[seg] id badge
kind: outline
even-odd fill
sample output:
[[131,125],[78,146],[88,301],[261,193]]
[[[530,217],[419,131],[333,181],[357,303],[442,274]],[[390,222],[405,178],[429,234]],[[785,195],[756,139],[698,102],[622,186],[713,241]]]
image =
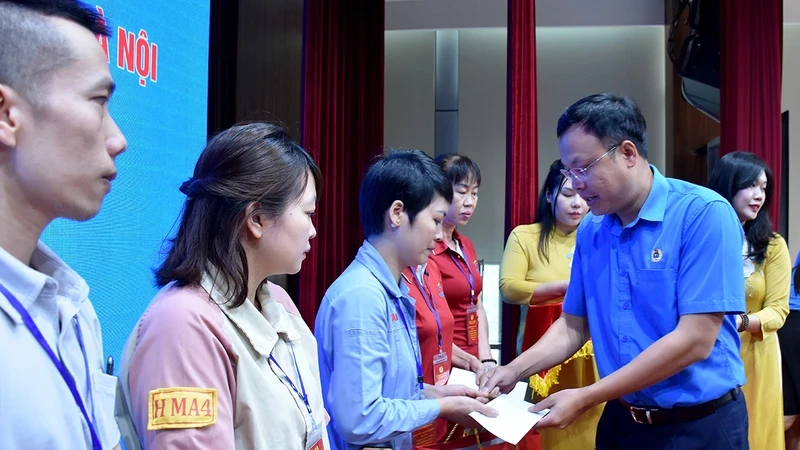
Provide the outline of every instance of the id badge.
[[312,429],[307,438],[306,450],[325,450],[323,438],[323,426],[318,423],[319,422],[314,421]]
[[450,371],[447,367],[448,357],[446,353],[441,350],[433,357],[434,385],[439,386],[446,385],[449,378]]
[[478,319],[477,306],[473,304],[468,307],[466,311],[467,313],[466,317],[467,335],[467,345],[478,345]]

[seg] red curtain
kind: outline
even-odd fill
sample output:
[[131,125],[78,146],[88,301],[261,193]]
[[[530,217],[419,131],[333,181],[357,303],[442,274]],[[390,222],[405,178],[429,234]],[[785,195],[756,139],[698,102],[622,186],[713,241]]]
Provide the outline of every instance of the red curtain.
[[[507,86],[507,122],[505,235],[506,239],[515,226],[532,222],[536,206],[538,188],[537,113],[536,78],[535,2],[531,0],[508,0]],[[517,334],[520,318],[520,307],[503,303],[502,310],[502,339],[501,358],[504,364],[510,362],[516,355]]]
[[779,224],[782,159],[781,113],[783,0],[726,0],[720,2],[721,102],[721,118],[720,154],[741,150],[751,151],[765,160],[775,175],[773,197],[770,213],[773,224],[776,230]]
[[358,208],[358,190],[367,164],[373,156],[381,153],[383,145],[384,47],[384,1],[355,2],[347,0],[305,0],[302,119],[301,130],[303,146],[313,154],[323,173],[323,184],[318,190],[317,226],[318,234],[299,275],[299,310],[312,331],[317,309],[326,290],[353,259],[363,239]]

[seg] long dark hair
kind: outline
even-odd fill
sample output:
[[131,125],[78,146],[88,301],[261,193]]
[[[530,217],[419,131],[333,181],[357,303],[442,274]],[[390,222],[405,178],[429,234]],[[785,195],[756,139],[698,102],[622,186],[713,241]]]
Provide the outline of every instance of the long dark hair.
[[550,239],[556,228],[556,220],[555,213],[556,201],[561,189],[566,181],[566,179],[560,171],[565,167],[559,159],[552,163],[539,195],[536,212],[533,223],[539,223],[541,227],[538,244],[538,252],[541,258],[549,263],[549,245]]
[[773,174],[765,161],[751,152],[738,151],[724,155],[716,164],[709,178],[708,187],[721,195],[733,205],[733,200],[738,191],[749,187],[757,180],[763,170],[766,175],[767,181],[764,202],[755,219],[744,223],[744,230],[749,246],[749,257],[759,264],[763,263],[770,241],[775,235],[769,215],[769,210],[773,194]]
[[232,307],[239,307],[246,300],[248,289],[248,267],[246,255],[240,239],[247,220],[246,209],[250,204],[258,203],[252,215],[263,215],[271,219],[279,218],[288,206],[302,195],[311,174],[319,187],[321,178],[319,169],[306,151],[293,141],[282,127],[266,123],[249,123],[235,126],[222,132],[210,140],[197,161],[192,178],[183,183],[179,189],[187,196],[177,234],[170,240],[171,246],[165,260],[155,273],[156,284],[161,288],[174,280],[178,286],[198,285],[210,263],[218,272],[218,285],[222,287]]

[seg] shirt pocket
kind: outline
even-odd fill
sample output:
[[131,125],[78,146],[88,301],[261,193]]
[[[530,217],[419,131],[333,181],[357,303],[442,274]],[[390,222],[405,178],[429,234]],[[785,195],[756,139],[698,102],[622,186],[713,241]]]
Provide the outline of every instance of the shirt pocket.
[[643,312],[644,316],[639,318],[640,323],[644,319],[643,327],[647,333],[648,329],[655,329],[659,335],[654,340],[676,329],[678,318],[676,292],[677,273],[676,269],[640,269],[634,272],[636,277],[632,284],[632,291],[635,308]]
[[105,374],[100,369],[92,373],[91,380],[95,414],[94,414],[96,430],[104,448],[111,448],[115,446],[119,443],[120,437],[119,431],[114,418],[115,405],[118,381],[117,377]]
[[[408,332],[405,326],[399,321],[392,321],[390,331],[393,338],[390,345],[392,356],[387,369],[387,373],[388,379],[384,382],[390,382],[390,392],[396,392],[403,376],[402,372],[404,371],[403,363],[413,360],[413,356],[409,356],[412,350],[408,347],[410,341]],[[416,364],[413,369],[416,370]]]

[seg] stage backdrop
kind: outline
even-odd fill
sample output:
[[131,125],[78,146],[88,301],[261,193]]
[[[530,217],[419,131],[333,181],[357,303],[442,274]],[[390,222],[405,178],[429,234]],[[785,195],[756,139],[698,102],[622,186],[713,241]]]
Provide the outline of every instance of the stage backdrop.
[[118,176],[97,217],[83,224],[59,219],[46,229],[42,240],[85,278],[90,287],[90,295],[103,329],[104,351],[118,361],[123,345],[136,322],[156,292],[152,270],[162,259],[160,252],[165,238],[171,234],[185,199],[178,189],[181,183],[191,175],[196,159],[206,142],[207,120],[209,1],[179,0],[167,2],[152,0],[101,0],[94,4],[103,13],[113,32],[113,37],[99,41],[107,51],[111,73],[118,86],[110,106],[111,113],[128,140],[128,150],[117,158]]

